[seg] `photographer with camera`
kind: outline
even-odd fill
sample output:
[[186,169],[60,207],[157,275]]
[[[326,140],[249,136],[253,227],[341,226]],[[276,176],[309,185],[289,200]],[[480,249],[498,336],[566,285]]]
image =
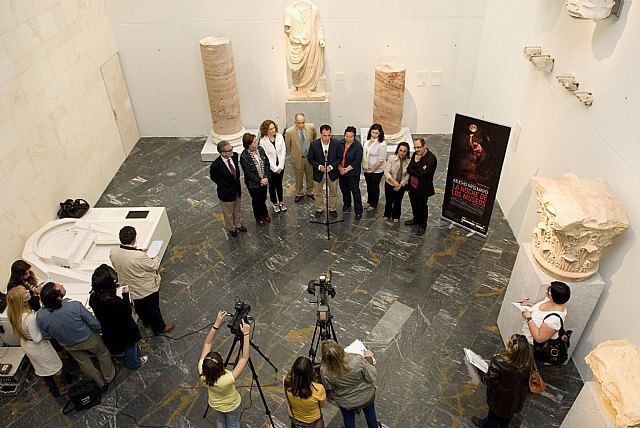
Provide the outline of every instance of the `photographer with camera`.
[[198,366],[198,372],[202,383],[208,387],[208,405],[216,411],[217,428],[240,428],[240,411],[241,398],[235,387],[235,381],[241,375],[249,360],[250,339],[249,335],[250,325],[241,320],[240,331],[243,336],[242,341],[242,353],[235,366],[233,371],[226,370],[222,356],[216,351],[211,351],[211,345],[219,329],[223,324],[227,315],[226,311],[219,311],[214,324],[204,341]]

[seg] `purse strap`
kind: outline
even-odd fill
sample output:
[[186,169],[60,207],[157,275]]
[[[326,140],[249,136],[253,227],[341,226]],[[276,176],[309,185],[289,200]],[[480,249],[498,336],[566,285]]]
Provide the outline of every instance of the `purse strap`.
[[550,314],[545,316],[543,319],[543,324],[545,320],[551,316],[556,316],[560,319],[561,325],[560,329],[558,331],[559,338],[560,337],[566,334],[565,333],[565,332],[563,324],[563,320],[561,316],[558,313],[554,312]]
[[292,416],[294,420],[298,420],[295,417],[294,411],[288,396],[288,392],[286,388],[287,387],[283,385],[284,392],[288,403],[288,406],[291,411]]

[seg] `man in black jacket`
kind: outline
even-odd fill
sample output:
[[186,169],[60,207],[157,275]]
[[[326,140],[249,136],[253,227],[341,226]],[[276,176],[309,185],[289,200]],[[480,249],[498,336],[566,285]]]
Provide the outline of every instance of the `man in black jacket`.
[[217,159],[213,161],[210,167],[210,178],[217,186],[217,194],[223,214],[225,228],[230,235],[234,237],[238,237],[238,232],[247,232],[246,227],[242,226],[240,222],[241,206],[241,190],[238,154],[233,152],[233,149],[230,143],[226,141],[220,141],[217,145],[217,150],[220,155]]
[[[313,167],[313,172],[315,203],[316,209],[314,216],[319,219],[325,209],[325,202],[324,198],[325,192],[324,185],[328,174],[328,188],[329,192],[328,203],[329,214],[335,218],[338,216],[336,209],[337,201],[337,189],[339,173],[338,168],[341,159],[339,156],[339,143],[331,137],[331,127],[325,124],[320,127],[321,138],[313,142],[309,150],[307,159]],[[328,165],[325,170],[325,160]]]
[[428,215],[428,198],[435,194],[433,183],[434,174],[437,166],[437,160],[434,154],[427,149],[424,138],[418,138],[414,140],[414,148],[415,152],[412,156],[407,169],[409,176],[409,194],[413,215],[413,219],[406,221],[404,225],[418,225],[418,230],[414,234],[420,236],[425,234]]

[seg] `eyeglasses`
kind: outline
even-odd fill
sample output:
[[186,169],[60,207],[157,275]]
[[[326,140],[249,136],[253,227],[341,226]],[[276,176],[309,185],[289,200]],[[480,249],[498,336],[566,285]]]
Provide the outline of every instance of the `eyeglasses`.
[[419,150],[423,147],[421,146],[414,146],[415,151],[416,150]]
[[232,148],[228,150],[223,150],[222,153],[228,153],[233,152],[233,148]]

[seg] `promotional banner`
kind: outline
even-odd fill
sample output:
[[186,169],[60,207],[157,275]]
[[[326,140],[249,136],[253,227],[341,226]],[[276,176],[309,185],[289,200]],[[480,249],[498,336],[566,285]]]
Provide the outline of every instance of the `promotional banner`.
[[442,217],[465,228],[483,235],[487,234],[510,133],[510,128],[482,120],[456,114],[452,138],[444,198],[442,210]]

